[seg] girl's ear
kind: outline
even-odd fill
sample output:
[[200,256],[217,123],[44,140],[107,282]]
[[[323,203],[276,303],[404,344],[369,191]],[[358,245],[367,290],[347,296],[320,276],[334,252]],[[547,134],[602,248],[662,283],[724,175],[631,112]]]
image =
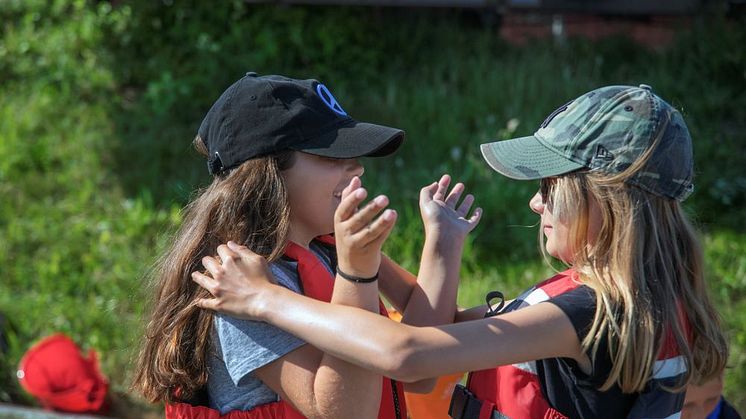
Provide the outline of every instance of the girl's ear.
[[293,167],[297,159],[297,154],[298,152],[290,150],[286,150],[281,152],[280,152],[273,156],[276,162],[277,166],[280,171],[284,171],[289,169]]

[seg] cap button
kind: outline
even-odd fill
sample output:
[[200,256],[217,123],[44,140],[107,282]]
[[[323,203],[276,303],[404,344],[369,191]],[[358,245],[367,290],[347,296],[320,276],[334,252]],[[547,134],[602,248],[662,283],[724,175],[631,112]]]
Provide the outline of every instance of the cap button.
[[644,89],[648,91],[652,91],[652,87],[649,85],[645,84],[641,84],[640,83],[639,88]]
[[256,77],[259,75],[255,72],[247,72],[245,75],[245,76]]

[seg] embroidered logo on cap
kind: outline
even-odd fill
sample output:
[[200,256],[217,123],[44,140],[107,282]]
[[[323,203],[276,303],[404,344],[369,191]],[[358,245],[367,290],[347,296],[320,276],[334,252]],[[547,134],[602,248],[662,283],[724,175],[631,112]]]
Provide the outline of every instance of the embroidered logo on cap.
[[615,157],[614,156],[610,151],[601,145],[599,144],[597,147],[596,153],[594,159],[598,159],[606,161],[613,161]]
[[327,106],[336,113],[342,116],[347,116],[347,114],[340,105],[334,97],[326,86],[322,84],[318,84],[316,88],[316,92],[325,104]]

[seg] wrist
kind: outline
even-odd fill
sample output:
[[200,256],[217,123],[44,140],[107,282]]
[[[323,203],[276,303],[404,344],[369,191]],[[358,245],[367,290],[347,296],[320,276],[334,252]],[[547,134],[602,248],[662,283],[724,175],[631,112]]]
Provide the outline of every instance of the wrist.
[[449,241],[453,242],[464,242],[468,234],[457,229],[447,227],[449,226],[434,225],[428,226],[426,225],[424,229],[426,238],[450,240]]
[[430,235],[426,233],[423,251],[428,251],[437,255],[441,255],[446,257],[451,256],[456,256],[460,258],[460,256],[463,250],[464,240],[456,238],[448,237],[446,235],[438,234]]
[[366,263],[353,263],[349,261],[349,259],[343,257],[338,260],[337,268],[349,276],[368,278],[377,275],[380,267],[380,252],[376,258],[365,258],[370,261]]
[[251,317],[259,321],[268,321],[272,313],[274,306],[273,302],[281,301],[281,297],[282,287],[270,284],[258,290],[253,307],[252,313],[250,313]]
[[351,282],[358,283],[372,283],[378,279],[378,271],[374,275],[368,276],[361,276],[353,275],[344,271],[338,266],[336,270],[337,271],[337,275],[346,280]]

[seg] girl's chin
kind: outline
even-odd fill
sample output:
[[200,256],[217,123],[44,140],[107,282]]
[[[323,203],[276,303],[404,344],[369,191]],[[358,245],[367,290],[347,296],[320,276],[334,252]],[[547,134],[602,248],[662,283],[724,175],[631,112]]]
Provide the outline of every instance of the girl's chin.
[[547,248],[546,250],[548,255],[555,259],[556,259],[566,264],[571,265],[572,265],[572,258],[565,256],[564,257],[553,249],[551,249]]
[[552,257],[556,259],[562,259],[557,251],[553,246],[548,243],[547,243],[545,247],[546,253]]

